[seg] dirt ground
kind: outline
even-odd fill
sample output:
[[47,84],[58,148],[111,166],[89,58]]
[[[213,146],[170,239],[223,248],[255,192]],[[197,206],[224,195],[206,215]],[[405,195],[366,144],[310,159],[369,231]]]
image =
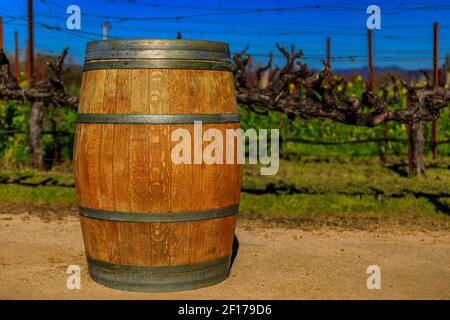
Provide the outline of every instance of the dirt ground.
[[[104,287],[93,282],[88,276],[79,222],[76,216],[70,215],[57,219],[43,219],[27,213],[9,215],[0,214],[0,298],[5,299],[419,299],[450,299],[450,232],[446,231],[373,231],[342,231],[322,228],[308,231],[300,229],[266,228],[247,222],[241,222],[236,233],[239,243],[239,250],[228,280],[207,288],[184,292],[155,294],[122,292]],[[74,264],[81,266],[81,290],[70,290],[66,288],[67,267]],[[378,265],[381,269],[381,290],[369,290],[366,285],[368,276],[366,270],[369,265]]]

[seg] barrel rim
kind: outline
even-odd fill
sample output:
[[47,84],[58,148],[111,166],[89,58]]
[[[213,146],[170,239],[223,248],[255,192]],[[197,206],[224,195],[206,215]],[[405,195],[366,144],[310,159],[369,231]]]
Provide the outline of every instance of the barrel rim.
[[130,38],[128,39],[96,40],[88,42],[87,45],[86,52],[90,51],[99,50],[105,51],[106,50],[125,50],[129,49],[152,50],[159,50],[166,49],[175,50],[179,49],[195,51],[218,52],[222,52],[229,53],[229,47],[226,42],[203,40],[166,39],[162,38]]
[[194,69],[231,70],[231,62],[229,46],[224,42],[201,40],[157,39],[143,39],[125,39],[103,40],[92,41],[88,43],[86,48],[84,70],[132,68],[155,68]]

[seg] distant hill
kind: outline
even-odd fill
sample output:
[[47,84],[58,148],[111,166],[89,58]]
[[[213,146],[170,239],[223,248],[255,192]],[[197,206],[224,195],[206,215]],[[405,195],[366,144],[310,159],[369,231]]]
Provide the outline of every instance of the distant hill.
[[[422,80],[423,76],[420,70],[414,70],[404,69],[394,66],[388,67],[374,67],[375,81],[382,81],[388,78],[390,74],[394,75],[402,79],[409,81],[413,81]],[[334,69],[332,70],[341,76],[351,78],[360,75],[367,79],[368,77],[368,71],[367,67],[360,67],[362,68],[342,69]],[[431,70],[426,70],[429,72]]]

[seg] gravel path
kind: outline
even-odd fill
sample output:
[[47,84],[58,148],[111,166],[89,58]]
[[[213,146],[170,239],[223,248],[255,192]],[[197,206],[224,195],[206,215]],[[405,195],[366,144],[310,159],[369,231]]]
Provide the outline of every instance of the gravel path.
[[[319,229],[312,231],[297,229],[265,228],[242,222],[236,233],[240,245],[237,257],[227,280],[215,286],[186,292],[151,294],[123,292],[104,287],[93,282],[87,273],[79,222],[75,216],[68,216],[58,219],[44,219],[28,214],[0,214],[0,298],[5,299],[208,299],[364,299],[418,299],[450,299],[450,231],[432,232],[404,231],[395,233],[383,231],[339,231],[328,229]],[[74,264],[81,267],[81,290],[66,289],[67,267]],[[381,290],[368,290],[366,284],[368,276],[366,270],[369,265],[378,265],[381,269]]]

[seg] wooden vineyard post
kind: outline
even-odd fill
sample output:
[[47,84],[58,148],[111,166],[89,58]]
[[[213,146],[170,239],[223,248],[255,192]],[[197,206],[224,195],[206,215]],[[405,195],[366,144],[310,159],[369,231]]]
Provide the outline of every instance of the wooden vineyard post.
[[30,74],[29,57],[29,41],[27,40],[25,44],[25,67],[24,65],[25,71],[25,79],[28,83],[29,82],[31,77]]
[[34,48],[33,15],[33,7],[32,0],[28,0],[28,46],[27,50],[28,72],[28,76],[27,80],[30,84],[31,85],[33,83],[34,79]]
[[5,48],[3,46],[3,29],[2,18],[0,15],[0,49],[1,49]]
[[18,82],[20,79],[20,62],[19,55],[18,36],[18,31],[15,31],[14,33],[15,51],[15,64],[14,68],[15,70],[15,76]]
[[[438,23],[434,23],[433,30],[433,84],[435,88],[439,86],[438,67]],[[437,130],[438,124],[436,120],[433,120],[432,123],[431,146],[432,155],[433,159],[436,159],[437,153],[436,147],[437,145]]]
[[109,23],[105,22],[103,23],[102,24],[102,40],[108,40],[108,35],[110,26]]
[[326,49],[327,63],[330,67],[331,65],[330,66],[331,61],[331,41],[330,37],[327,37],[326,45]]
[[368,88],[371,92],[373,89],[373,60],[372,49],[372,30],[370,29],[368,29]]

